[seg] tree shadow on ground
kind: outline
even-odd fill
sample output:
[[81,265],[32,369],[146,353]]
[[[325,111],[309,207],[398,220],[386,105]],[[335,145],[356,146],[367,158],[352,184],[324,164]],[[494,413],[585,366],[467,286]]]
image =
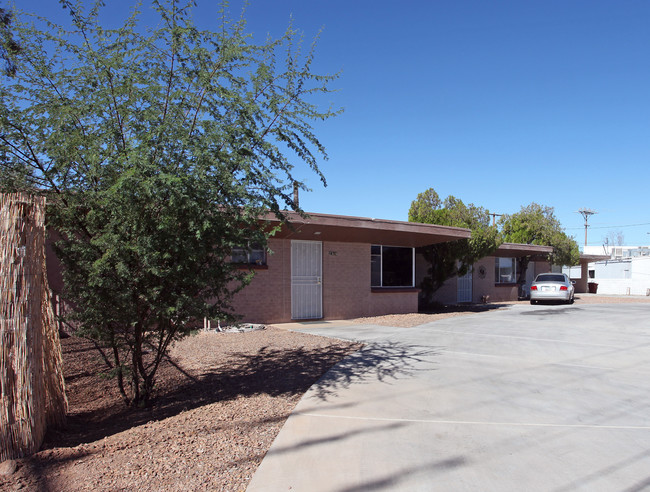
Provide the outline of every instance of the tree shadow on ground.
[[478,304],[471,303],[463,304],[440,304],[436,303],[422,308],[418,312],[422,314],[439,314],[462,313],[476,313],[497,310],[511,305],[516,302],[502,302],[490,303],[490,302]]
[[[368,377],[383,380],[404,376],[415,370],[415,363],[436,353],[432,349],[410,346],[396,342],[366,346],[340,342],[317,348],[294,347],[288,348],[261,347],[252,353],[228,352],[226,362],[200,370],[187,370],[175,360],[168,358],[159,371],[160,384],[154,405],[147,409],[134,409],[125,407],[114,390],[114,381],[101,379],[96,374],[102,370],[96,356],[93,367],[80,367],[77,373],[66,375],[67,381],[94,387],[84,398],[97,398],[97,405],[85,406],[86,410],[69,415],[67,429],[51,431],[48,435],[44,448],[69,447],[92,442],[149,422],[162,420],[192,409],[218,402],[262,394],[274,397],[301,397],[314,383],[318,397],[323,399],[352,384],[362,382]],[[64,346],[64,357],[85,355],[89,359],[94,350],[75,337]],[[320,378],[339,362],[327,378]],[[106,392],[114,392],[113,397],[106,397]],[[271,417],[277,420],[284,417]]]
[[317,398],[324,400],[336,395],[339,391],[352,385],[376,380],[382,382],[386,382],[412,376],[415,372],[435,369],[435,356],[441,354],[436,347],[431,347],[392,341],[367,344],[355,353],[342,360],[328,371],[325,375],[312,386],[312,390]]
[[468,459],[461,455],[457,455],[437,461],[433,461],[424,465],[413,466],[396,473],[377,477],[372,481],[349,487],[342,489],[338,492],[367,492],[375,490],[393,490],[399,488],[407,478],[411,478],[415,475],[429,476],[435,473],[440,475],[469,464]]

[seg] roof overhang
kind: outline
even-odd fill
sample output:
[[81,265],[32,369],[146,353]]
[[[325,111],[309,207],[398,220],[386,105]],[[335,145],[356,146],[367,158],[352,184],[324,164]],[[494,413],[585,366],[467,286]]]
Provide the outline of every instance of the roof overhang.
[[[287,218],[290,224],[282,224],[280,230],[274,237],[287,239],[319,241],[332,241],[377,244],[393,246],[419,247],[438,243],[470,238],[472,232],[468,229],[428,224],[380,219],[334,215],[310,213],[304,217],[294,212],[287,212]],[[280,220],[270,215],[266,220],[271,226],[280,225]]]
[[604,261],[609,260],[612,258],[608,255],[604,255],[586,254],[580,254],[580,260],[579,260],[581,265],[599,261]]
[[493,255],[493,256],[500,257],[517,257],[530,256],[534,259],[546,259],[547,255],[553,252],[553,246],[545,246],[528,244],[510,243],[502,243]]

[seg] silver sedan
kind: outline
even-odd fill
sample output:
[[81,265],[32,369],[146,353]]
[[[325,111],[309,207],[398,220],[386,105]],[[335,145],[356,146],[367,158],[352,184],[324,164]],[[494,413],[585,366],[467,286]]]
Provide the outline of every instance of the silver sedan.
[[561,301],[567,303],[573,303],[575,290],[574,284],[566,274],[544,273],[537,276],[531,285],[530,292],[530,304],[536,304],[540,301]]

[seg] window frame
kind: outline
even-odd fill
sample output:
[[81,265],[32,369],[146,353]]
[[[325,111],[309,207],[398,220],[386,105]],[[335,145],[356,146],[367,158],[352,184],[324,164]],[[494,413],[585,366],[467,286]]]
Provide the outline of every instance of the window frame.
[[[370,287],[373,289],[411,289],[415,287],[416,273],[416,262],[415,247],[397,246],[378,244],[371,244],[371,266]],[[411,277],[410,285],[384,285],[384,248],[397,248],[406,250],[410,250],[411,258],[410,278]],[[377,257],[379,260],[379,285],[375,284],[375,273],[373,267],[373,263]],[[379,253],[373,252],[375,248],[379,248]]]
[[[512,285],[517,283],[517,258],[513,257],[495,257],[495,276],[494,281],[495,285]],[[502,260],[511,260],[512,270],[511,280],[505,281],[501,280],[502,277],[500,271],[501,266],[500,264]]]
[[[256,242],[250,242],[245,246],[241,246],[233,247],[231,251],[230,262],[241,267],[267,267],[267,248]],[[262,259],[255,259],[253,255],[261,254]],[[236,256],[242,258],[242,261],[235,260]]]

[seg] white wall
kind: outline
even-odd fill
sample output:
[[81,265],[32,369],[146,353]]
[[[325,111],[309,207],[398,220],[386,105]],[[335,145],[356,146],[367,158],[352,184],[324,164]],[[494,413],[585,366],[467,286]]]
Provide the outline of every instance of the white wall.
[[570,279],[580,279],[581,277],[581,266],[579,265],[577,266],[563,266],[562,269],[562,273],[564,273],[568,275]]
[[631,279],[605,279],[595,282],[598,284],[597,293],[607,295],[650,295],[650,283]]
[[597,292],[601,294],[624,295],[650,295],[650,258],[646,257],[638,257],[626,262],[611,261],[589,264],[589,270],[595,270],[595,278],[588,280],[598,284]]
[[632,279],[632,267],[633,269],[632,261],[628,259],[629,260],[608,260],[603,262],[589,263],[589,270],[594,270],[595,275],[594,280],[595,281],[606,279]]

